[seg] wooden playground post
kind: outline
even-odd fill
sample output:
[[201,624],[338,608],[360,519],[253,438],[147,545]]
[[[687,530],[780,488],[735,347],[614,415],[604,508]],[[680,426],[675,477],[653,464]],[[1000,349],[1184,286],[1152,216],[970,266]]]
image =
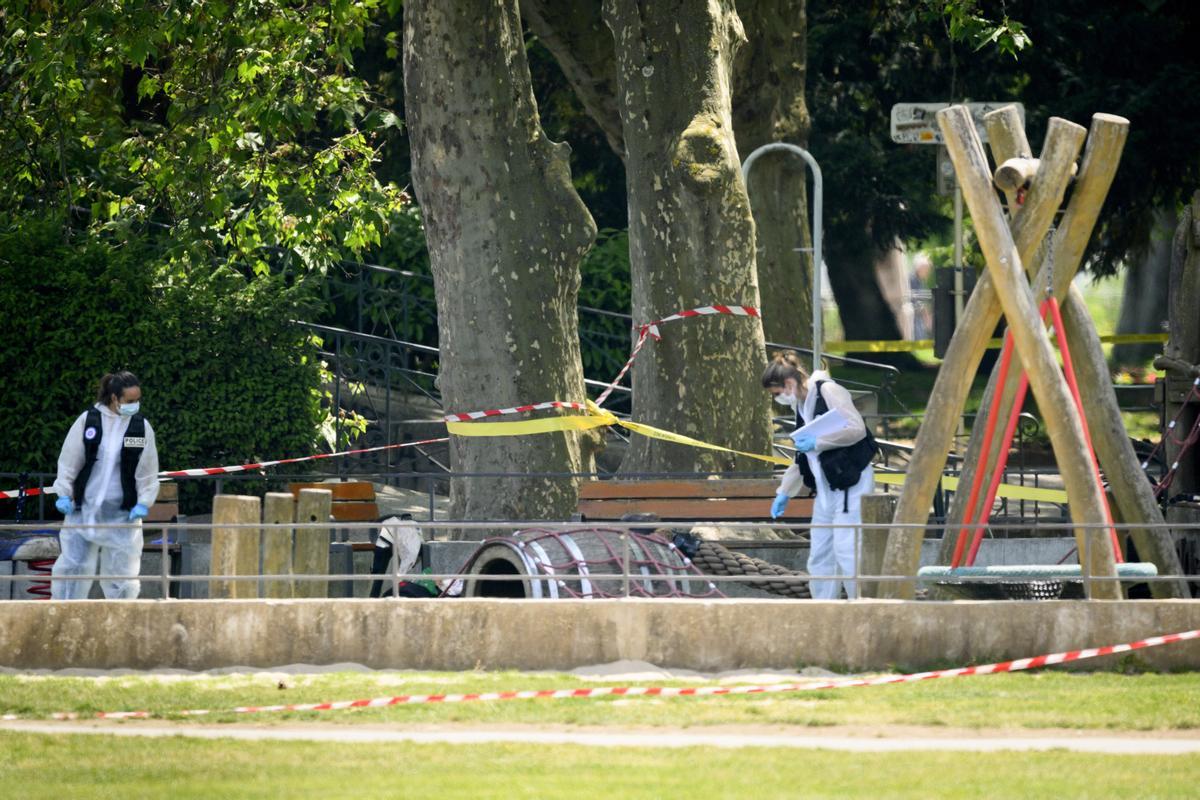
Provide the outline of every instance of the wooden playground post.
[[[267,525],[280,524],[288,527],[273,528],[264,526],[262,534],[263,544],[263,575],[291,575],[293,571],[293,546],[294,528],[290,527],[295,519],[295,499],[289,491],[283,493],[267,493],[264,498],[263,522]],[[264,588],[264,596],[268,598],[291,598],[294,594],[293,581],[285,579],[266,580]]]
[[[330,529],[329,524],[332,506],[332,491],[324,489],[306,489],[300,489],[297,505],[296,522],[299,527],[295,530],[294,575],[329,574]],[[299,597],[326,597],[328,593],[328,581],[316,580],[295,581],[294,596]]]
[[[260,519],[260,502],[258,497],[229,495],[216,495],[213,502],[212,570],[213,576],[253,576],[259,574],[260,528],[243,526],[258,525]],[[210,582],[210,593],[213,598],[227,598],[234,599],[257,598],[257,581],[237,581],[216,579]]]

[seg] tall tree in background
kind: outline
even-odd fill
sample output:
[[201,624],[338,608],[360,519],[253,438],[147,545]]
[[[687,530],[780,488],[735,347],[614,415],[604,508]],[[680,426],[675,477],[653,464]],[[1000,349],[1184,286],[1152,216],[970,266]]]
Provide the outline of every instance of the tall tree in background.
[[[733,123],[739,155],[743,161],[758,147],[775,142],[786,142],[808,148],[810,121],[806,100],[807,30],[805,0],[739,0],[736,7],[745,27],[748,42],[738,50],[733,73]],[[811,247],[807,194],[807,167],[796,155],[772,153],[758,159],[746,184],[755,221],[757,270],[766,340],[773,342],[811,346],[812,314],[812,255],[802,251]]]
[[[637,322],[650,322],[678,310],[716,303],[757,306],[760,300],[754,264],[754,230],[733,135],[730,105],[733,60],[746,37],[732,2],[686,2],[678,9],[655,3],[643,8],[631,0],[605,0],[602,13],[615,38],[618,92],[626,154],[629,207],[633,316]],[[764,344],[761,326],[756,318],[716,316],[671,325],[660,341],[648,344],[633,366],[635,419],[745,451],[766,452],[770,429],[757,380],[762,367]],[[632,442],[623,469],[649,471],[733,468],[734,458],[639,437]]]
[[[732,119],[740,159],[759,146],[776,140],[807,146],[809,121],[805,98],[806,29],[804,0],[740,0],[736,5],[747,41],[737,52],[733,67]],[[748,189],[756,228],[758,281],[762,288],[763,325],[767,340],[806,345],[811,337],[811,257],[799,251],[810,246],[804,165],[793,156],[767,156],[756,164]],[[603,21],[600,0],[563,5],[543,0],[522,0],[521,9],[531,30],[550,51],[588,113],[600,126],[615,153],[626,159],[625,134],[618,111],[613,36]]]
[[[422,210],[437,294],[441,364],[439,384],[447,411],[471,411],[549,400],[580,400],[584,395],[576,312],[580,259],[594,240],[595,225],[571,184],[566,146],[546,139],[533,96],[516,0],[411,0],[404,7],[404,83],[412,152],[414,185]],[[577,507],[577,485],[574,479],[525,477],[526,473],[583,471],[591,468],[591,453],[584,434],[559,432],[508,438],[453,437],[452,458],[456,472],[509,472],[506,478],[456,478],[451,485],[451,517],[476,519],[564,518]]]

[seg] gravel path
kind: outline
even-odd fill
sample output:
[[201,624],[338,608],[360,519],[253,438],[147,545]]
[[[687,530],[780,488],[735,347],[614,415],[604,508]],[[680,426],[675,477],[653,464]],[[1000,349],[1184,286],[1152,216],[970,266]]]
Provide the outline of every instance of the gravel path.
[[821,728],[718,727],[707,729],[627,729],[606,727],[423,725],[418,726],[325,724],[321,723],[277,725],[210,725],[153,721],[42,721],[22,720],[0,722],[0,730],[30,733],[158,737],[175,736],[214,739],[298,741],[353,743],[390,743],[401,742],[459,744],[499,743],[560,744],[615,747],[725,747],[780,747],[861,752],[890,752],[924,750],[981,752],[1058,750],[1127,755],[1168,755],[1200,753],[1200,731],[1123,732],[1058,730],[995,730],[985,731],[897,726],[874,728]]

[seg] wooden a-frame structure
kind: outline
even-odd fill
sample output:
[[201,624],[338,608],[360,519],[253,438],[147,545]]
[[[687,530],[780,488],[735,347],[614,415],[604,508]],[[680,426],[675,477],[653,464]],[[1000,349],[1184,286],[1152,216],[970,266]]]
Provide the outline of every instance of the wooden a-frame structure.
[[[939,110],[937,117],[987,263],[946,352],[914,448],[881,567],[884,575],[914,575],[918,569],[923,530],[972,380],[996,324],[1004,316],[1045,423],[1067,493],[1083,575],[1111,579],[1084,583],[1093,599],[1120,599],[1121,593],[1104,502],[1079,413],[1055,356],[1038,308],[1049,297],[1055,297],[1063,309],[1065,333],[1074,358],[1087,421],[1098,461],[1109,481],[1117,519],[1134,524],[1162,523],[1163,517],[1123,426],[1098,336],[1080,295],[1072,284],[1120,159],[1129,128],[1128,119],[1108,114],[1095,114],[1090,131],[1060,118],[1050,119],[1040,159],[1034,159],[1017,111],[1010,105],[984,117],[997,170],[995,182],[1005,192],[1012,215],[1007,218],[993,188],[993,177],[972,119],[964,105]],[[1160,574],[1180,575],[1182,571],[1168,532],[1159,526],[1132,530],[1140,556],[1158,565]],[[1019,370],[1013,370],[1002,387],[994,371],[983,406],[1005,419],[1013,407]],[[968,485],[976,470],[989,469],[1006,443],[997,441],[986,455],[979,436],[973,436],[961,485]],[[1056,230],[1047,236],[1073,174],[1086,135],[1087,145],[1070,201]],[[1188,597],[1185,584],[1177,581],[1150,583],[1156,596]],[[911,599],[915,592],[914,582],[883,584],[883,596]]]

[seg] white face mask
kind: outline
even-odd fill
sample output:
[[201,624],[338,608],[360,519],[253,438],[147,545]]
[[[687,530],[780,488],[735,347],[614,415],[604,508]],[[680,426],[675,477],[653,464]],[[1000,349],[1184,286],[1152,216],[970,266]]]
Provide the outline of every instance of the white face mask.
[[793,394],[789,393],[779,393],[774,396],[774,400],[781,405],[791,408],[795,407],[797,400]]

